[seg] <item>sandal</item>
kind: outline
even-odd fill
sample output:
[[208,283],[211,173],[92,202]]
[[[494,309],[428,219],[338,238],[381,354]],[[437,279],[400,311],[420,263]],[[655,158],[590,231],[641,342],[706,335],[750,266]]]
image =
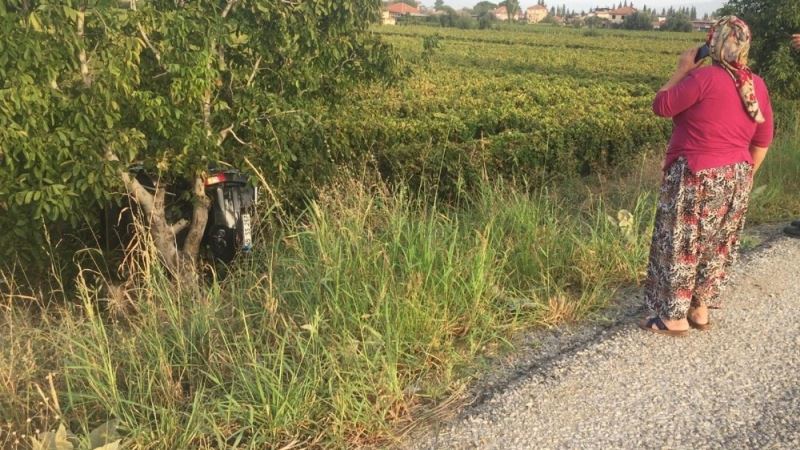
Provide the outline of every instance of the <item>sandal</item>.
[[[689,334],[689,330],[672,330],[668,328],[661,318],[656,316],[657,317],[652,317],[639,322],[639,327],[647,331],[658,334],[662,334],[672,336],[685,336]],[[652,328],[654,324],[657,328]]]

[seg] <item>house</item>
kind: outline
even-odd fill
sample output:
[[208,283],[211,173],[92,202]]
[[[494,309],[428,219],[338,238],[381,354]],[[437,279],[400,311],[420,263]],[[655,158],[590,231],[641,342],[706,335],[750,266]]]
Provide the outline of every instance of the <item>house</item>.
[[693,31],[700,31],[705,32],[709,31],[711,27],[716,22],[711,20],[692,20],[691,22]]
[[503,21],[507,21],[508,19],[508,15],[507,8],[504,6],[500,6],[492,11],[492,15],[498,20]]
[[609,11],[611,23],[620,24],[624,21],[624,18],[638,12],[635,8],[628,6],[623,7],[614,9]]
[[383,12],[382,10],[381,20],[381,24],[384,25],[396,25],[396,18],[391,15],[390,11],[386,10],[384,10]]
[[[506,6],[500,6],[492,11],[492,15],[493,14],[497,20],[504,21],[509,21],[509,15]],[[517,11],[512,19],[517,21],[521,19],[522,15],[520,11]]]
[[611,20],[611,9],[609,8],[598,8],[588,14],[589,17],[596,17],[600,19],[609,20]]
[[418,7],[411,6],[405,3],[399,2],[388,5],[387,10],[391,17],[395,18],[406,15],[418,16],[422,15]]
[[544,19],[548,14],[548,8],[544,5],[538,4],[527,8],[525,15],[527,22],[532,24],[537,23]]

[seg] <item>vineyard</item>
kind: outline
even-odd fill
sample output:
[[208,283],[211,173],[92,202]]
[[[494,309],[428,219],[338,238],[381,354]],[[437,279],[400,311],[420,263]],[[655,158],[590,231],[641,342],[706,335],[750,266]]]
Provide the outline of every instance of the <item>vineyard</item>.
[[[456,30],[425,27],[383,27],[378,30],[407,61],[419,62],[407,80],[386,86],[378,85],[359,91],[351,105],[340,112],[328,140],[353,149],[369,148],[384,171],[416,179],[431,179],[443,186],[457,179],[467,182],[483,172],[531,177],[547,174],[586,174],[594,168],[605,168],[651,145],[663,146],[668,138],[671,122],[655,117],[650,110],[653,94],[673,70],[676,54],[702,40],[702,35],[569,29],[543,26],[497,31]],[[430,49],[422,49],[427,38]]]

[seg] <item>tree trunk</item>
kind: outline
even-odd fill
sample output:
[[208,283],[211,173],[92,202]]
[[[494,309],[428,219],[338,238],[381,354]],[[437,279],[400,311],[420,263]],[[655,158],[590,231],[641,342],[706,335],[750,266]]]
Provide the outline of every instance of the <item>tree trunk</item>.
[[207,224],[210,204],[210,200],[205,194],[205,186],[203,177],[197,176],[194,181],[193,192],[193,206],[191,224],[182,249],[180,254],[182,258],[180,270],[182,281],[193,284],[197,283],[200,270],[200,263],[199,259],[201,242]]
[[[173,224],[168,223],[165,206],[166,189],[157,182],[154,195],[149,192],[133,177],[129,173],[123,172],[122,177],[128,191],[143,213],[146,227],[158,254],[159,258],[172,277],[182,286],[191,289],[197,288],[199,280],[200,264],[199,258],[201,242],[208,219],[210,200],[205,194],[204,181],[201,176],[196,176],[193,183],[193,204],[191,221],[181,220]],[[177,235],[188,226],[189,230],[181,249],[178,245]]]

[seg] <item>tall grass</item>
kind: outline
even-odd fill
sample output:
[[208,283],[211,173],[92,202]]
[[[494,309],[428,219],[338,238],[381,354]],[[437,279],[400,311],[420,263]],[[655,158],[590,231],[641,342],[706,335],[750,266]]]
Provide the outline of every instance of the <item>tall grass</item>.
[[753,225],[768,222],[782,221],[790,218],[795,219],[800,218],[800,140],[796,131],[792,133],[787,133],[779,137],[770,148],[762,166],[756,176],[748,216],[748,221]]
[[[636,282],[646,246],[648,206],[644,197],[633,209],[637,226],[625,232],[606,217],[602,205],[587,215],[570,213],[566,206],[546,192],[525,193],[522,189],[489,184],[467,208],[443,207],[386,187],[347,180],[330,191],[240,262],[225,279],[200,292],[177,291],[155,263],[139,264],[138,282],[112,292],[84,272],[79,281],[78,298],[48,309],[43,323],[34,324],[19,311],[24,299],[10,295],[5,298],[4,326],[26,330],[3,337],[9,340],[1,371],[26,385],[17,388],[4,383],[3,418],[20,424],[37,409],[25,396],[51,370],[55,370],[63,414],[86,428],[111,416],[120,418],[129,440],[138,448],[318,446],[369,445],[391,437],[396,426],[420,410],[454,393],[469,375],[473,358],[506,341],[514,332],[535,323],[551,325],[581,317],[608,301],[617,282]],[[130,298],[123,315],[101,307],[110,304],[109,292]],[[18,350],[28,348],[25,365],[13,361]],[[34,417],[38,428],[54,427],[43,418]],[[25,366],[30,372],[13,372]]]
[[[120,419],[124,441],[132,448],[230,448],[343,447],[381,445],[394,438],[405,423],[458,392],[475,372],[476,358],[501,351],[518,331],[583,319],[608,304],[619,286],[641,282],[648,249],[659,162],[644,160],[643,170],[558,190],[532,189],[520,184],[485,181],[483,188],[457,207],[375,183],[345,179],[327,191],[300,216],[267,229],[252,254],[239,259],[224,280],[215,280],[200,290],[177,289],[159,267],[147,242],[140,243],[139,257],[127,262],[133,281],[112,285],[87,267],[80,273],[76,296],[49,303],[45,294],[27,296],[15,291],[15,272],[3,272],[0,326],[0,448],[26,448],[27,435],[65,423],[76,433],[115,417]],[[769,186],[754,198],[750,221],[756,222],[798,213],[796,138],[777,143],[756,183]]]

